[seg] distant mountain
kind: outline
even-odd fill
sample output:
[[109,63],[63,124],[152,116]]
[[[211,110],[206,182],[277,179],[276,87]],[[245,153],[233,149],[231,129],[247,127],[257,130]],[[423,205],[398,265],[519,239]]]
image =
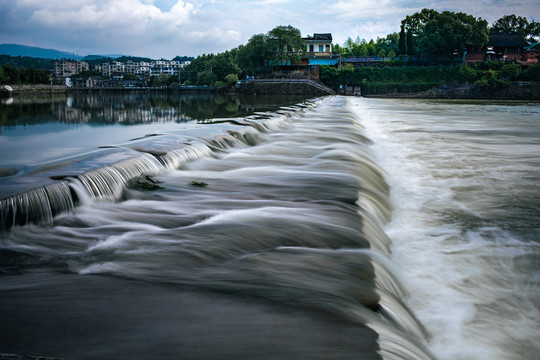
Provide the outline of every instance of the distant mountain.
[[38,47],[15,44],[0,44],[0,54],[6,55],[17,56],[26,56],[39,58],[54,59],[70,58],[77,59],[81,59],[82,57],[69,52],[62,51],[51,49],[47,49]]
[[0,55],[21,56],[25,56],[37,58],[54,59],[60,59],[93,60],[103,58],[117,58],[125,55],[118,54],[108,55],[91,55],[83,56],[68,52],[52,49],[47,49],[38,47],[15,44],[0,44]]

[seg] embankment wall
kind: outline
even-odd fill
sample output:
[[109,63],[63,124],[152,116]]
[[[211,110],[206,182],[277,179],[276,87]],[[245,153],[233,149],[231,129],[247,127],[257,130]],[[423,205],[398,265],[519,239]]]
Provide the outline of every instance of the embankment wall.
[[503,100],[540,100],[540,83],[510,83],[510,84],[499,88],[489,89],[482,89],[474,85],[456,85],[442,86],[421,92],[407,93],[394,92],[383,94],[371,95],[363,93],[365,97],[390,98],[404,98],[449,99],[480,99]]
[[328,95],[329,93],[308,83],[294,82],[250,82],[239,85],[238,89],[238,94],[255,95],[295,95],[318,96]]

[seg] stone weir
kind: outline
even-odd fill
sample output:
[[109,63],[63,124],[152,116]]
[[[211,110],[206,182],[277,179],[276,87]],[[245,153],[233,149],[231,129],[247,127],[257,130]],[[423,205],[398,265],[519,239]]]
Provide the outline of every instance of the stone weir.
[[[56,216],[73,211],[77,205],[89,199],[108,201],[119,201],[127,188],[135,188],[145,190],[156,190],[160,188],[152,177],[168,171],[180,169],[187,162],[238,146],[251,146],[257,143],[261,133],[265,133],[273,126],[286,120],[287,116],[283,112],[254,114],[245,118],[224,119],[215,123],[171,133],[154,134],[131,140],[124,144],[99,148],[92,152],[45,164],[22,172],[8,171],[0,178],[0,234],[16,226],[23,226],[30,223],[52,225]],[[295,111],[304,109],[308,105],[297,105]]]
[[249,95],[299,95],[316,96],[333,95],[336,93],[333,90],[323,85],[312,80],[304,79],[255,79],[240,81],[237,85],[238,93]]

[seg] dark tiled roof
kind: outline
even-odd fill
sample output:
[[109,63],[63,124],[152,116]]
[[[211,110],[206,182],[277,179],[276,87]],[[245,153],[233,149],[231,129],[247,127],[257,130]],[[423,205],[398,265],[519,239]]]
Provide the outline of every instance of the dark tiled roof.
[[525,47],[529,45],[523,36],[519,34],[490,34],[489,37],[488,46],[499,47]]
[[332,37],[331,33],[322,33],[320,34],[316,33],[312,36],[307,36],[309,37],[303,39],[307,40],[311,40],[326,41],[332,41]]

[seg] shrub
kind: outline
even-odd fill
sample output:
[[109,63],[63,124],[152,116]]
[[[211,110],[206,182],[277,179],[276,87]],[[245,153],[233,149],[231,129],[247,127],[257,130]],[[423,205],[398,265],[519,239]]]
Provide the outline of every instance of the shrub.
[[526,69],[523,73],[523,77],[525,80],[536,81],[540,81],[540,64],[536,64]]
[[225,78],[225,82],[231,86],[233,86],[237,83],[239,79],[237,74],[228,74]]
[[509,63],[504,65],[503,65],[499,71],[499,77],[512,80],[516,79],[519,74],[520,70],[520,68],[518,64],[514,63]]
[[227,87],[227,83],[226,83],[223,81],[217,80],[219,81],[215,81],[214,86],[217,89],[221,89]]

